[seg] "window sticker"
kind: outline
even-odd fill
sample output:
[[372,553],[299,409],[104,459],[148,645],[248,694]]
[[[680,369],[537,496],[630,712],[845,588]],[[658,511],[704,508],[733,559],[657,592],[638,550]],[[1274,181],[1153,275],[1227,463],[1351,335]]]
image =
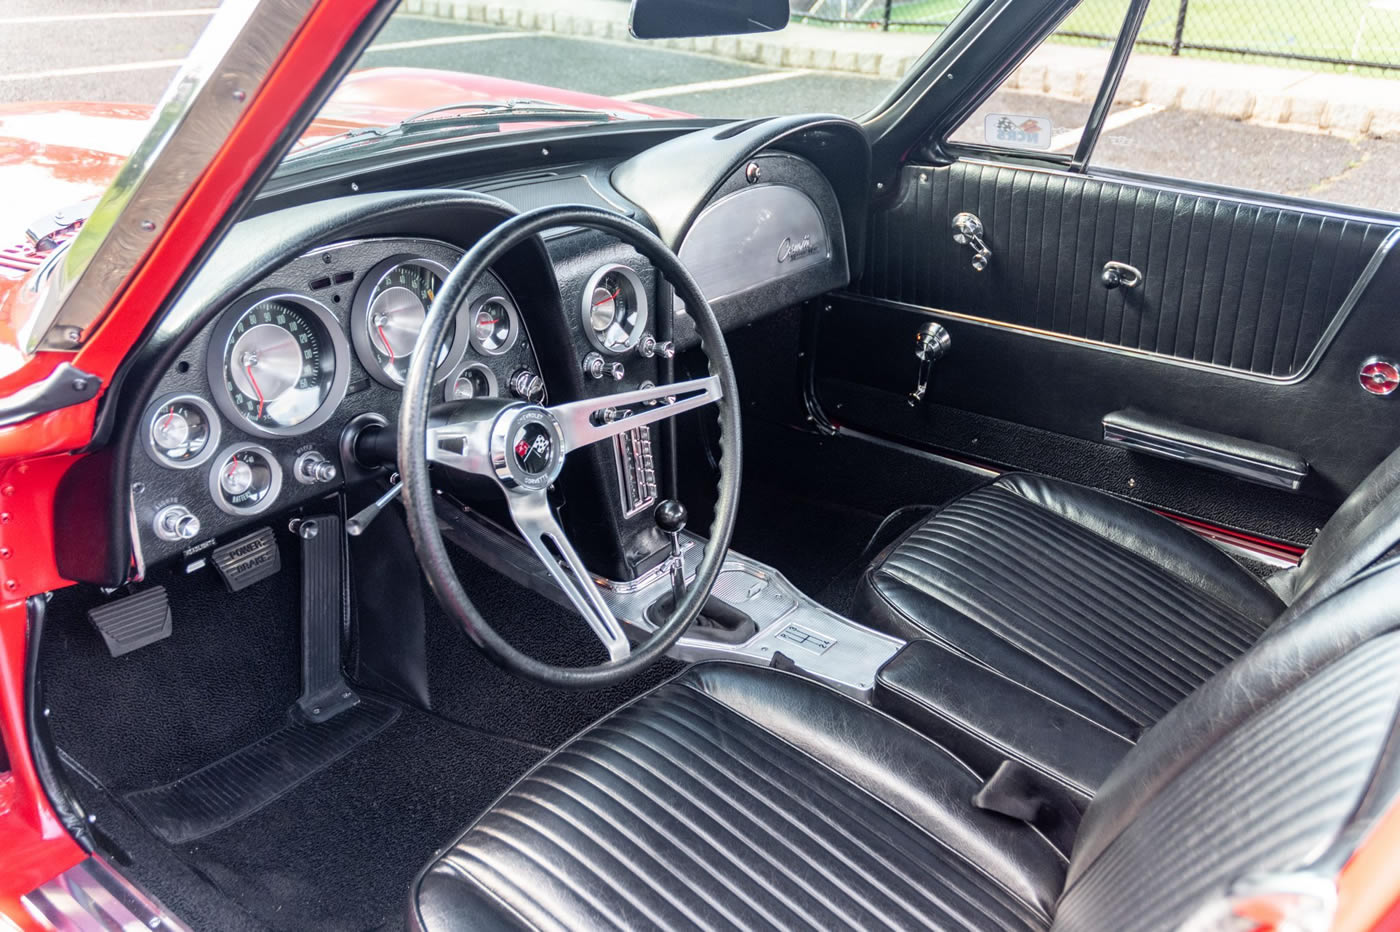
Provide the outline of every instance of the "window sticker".
[[1025,115],[995,114],[986,115],[984,122],[984,130],[987,143],[993,145],[1032,149],[1047,150],[1051,147],[1052,125],[1049,117]]

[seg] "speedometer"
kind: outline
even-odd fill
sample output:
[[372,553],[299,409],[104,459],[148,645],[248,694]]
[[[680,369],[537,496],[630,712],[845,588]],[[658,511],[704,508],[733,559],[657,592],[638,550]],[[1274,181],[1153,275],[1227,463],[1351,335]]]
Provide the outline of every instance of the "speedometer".
[[308,298],[291,294],[261,293],[244,297],[226,312],[214,329],[208,351],[208,367],[215,399],[223,413],[251,433],[262,436],[283,436],[303,433],[326,422],[344,395],[348,381],[348,348],[340,324],[327,308]]
[[[351,334],[360,361],[378,382],[397,389],[403,385],[427,312],[449,271],[435,261],[409,256],[395,256],[380,262],[367,274],[355,300],[351,318]],[[435,361],[436,377],[440,381],[461,358],[465,349],[457,335],[455,322],[449,326]]]

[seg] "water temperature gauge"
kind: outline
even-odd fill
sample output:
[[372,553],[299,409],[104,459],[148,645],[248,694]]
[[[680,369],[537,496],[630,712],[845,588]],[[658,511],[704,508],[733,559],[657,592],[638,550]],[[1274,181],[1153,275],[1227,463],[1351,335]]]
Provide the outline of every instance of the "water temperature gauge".
[[219,421],[206,401],[192,395],[177,394],[164,397],[152,405],[147,414],[144,441],[148,452],[155,461],[168,468],[183,469],[195,467],[207,461],[217,447],[219,436]]
[[276,498],[282,484],[282,469],[273,454],[265,448],[255,444],[243,444],[225,452],[210,471],[209,488],[216,505],[224,512],[235,515],[257,514],[269,507]]

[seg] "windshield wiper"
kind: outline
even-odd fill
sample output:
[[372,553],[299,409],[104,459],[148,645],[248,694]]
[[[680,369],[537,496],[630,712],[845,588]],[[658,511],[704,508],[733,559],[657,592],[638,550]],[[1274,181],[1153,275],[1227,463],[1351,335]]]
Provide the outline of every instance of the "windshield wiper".
[[530,122],[543,118],[562,121],[598,122],[629,119],[633,116],[621,112],[568,106],[527,98],[520,98],[504,101],[475,101],[439,106],[418,112],[390,126],[357,128],[312,143],[290,154],[288,160],[299,158],[313,152],[319,153],[364,141],[424,133],[453,133],[465,129],[489,129],[499,124],[509,122]]

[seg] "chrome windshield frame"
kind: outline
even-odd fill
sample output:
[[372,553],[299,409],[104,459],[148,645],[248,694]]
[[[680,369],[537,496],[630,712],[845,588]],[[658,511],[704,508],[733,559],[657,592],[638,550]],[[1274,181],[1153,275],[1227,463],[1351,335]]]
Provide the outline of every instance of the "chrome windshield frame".
[[26,359],[39,351],[77,352],[102,321],[122,285],[223,146],[228,135],[315,4],[316,0],[224,0],[157,106],[146,133],[73,240],[56,256],[17,330]]

